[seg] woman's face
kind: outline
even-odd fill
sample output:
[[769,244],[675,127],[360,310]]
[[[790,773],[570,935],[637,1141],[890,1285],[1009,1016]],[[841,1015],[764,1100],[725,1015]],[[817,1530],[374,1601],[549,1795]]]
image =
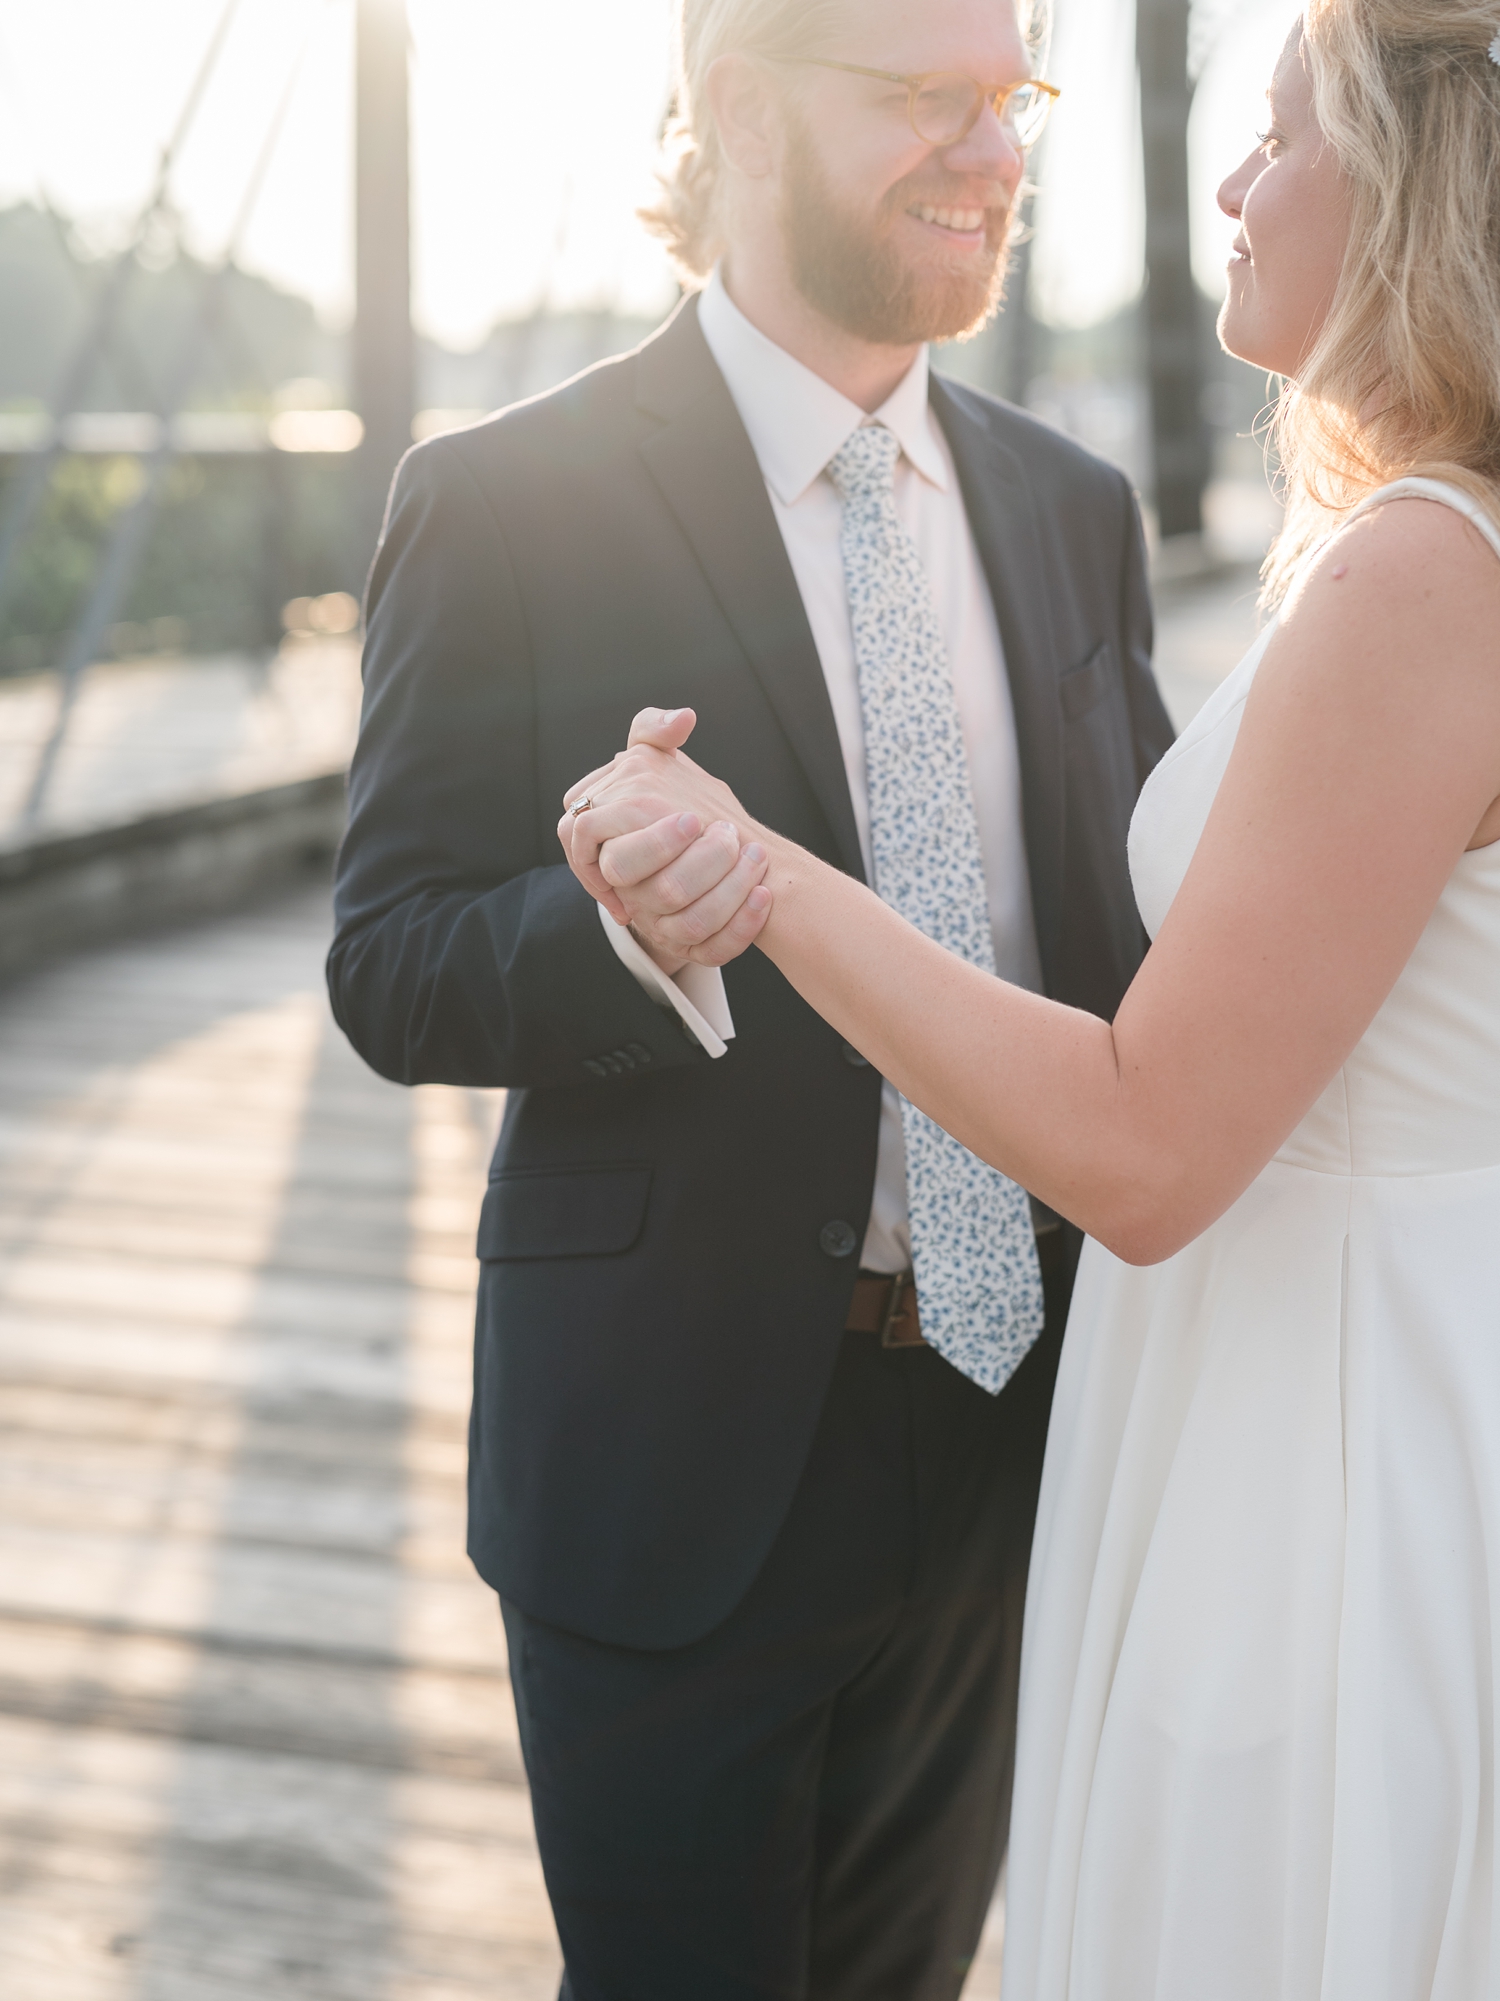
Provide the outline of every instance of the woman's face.
[[1217,324],[1222,345],[1231,353],[1260,369],[1295,379],[1325,322],[1343,264],[1349,226],[1347,185],[1314,117],[1311,83],[1302,58],[1300,28],[1293,31],[1279,61],[1268,95],[1270,124],[1257,146],[1219,188],[1220,209],[1240,224],[1228,267],[1228,290]]

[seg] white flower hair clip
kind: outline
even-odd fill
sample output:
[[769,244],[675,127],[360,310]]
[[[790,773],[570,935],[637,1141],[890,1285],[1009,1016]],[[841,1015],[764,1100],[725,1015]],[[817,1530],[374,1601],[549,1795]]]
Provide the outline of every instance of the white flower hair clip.
[[1490,60],[1500,67],[1500,31],[1495,37],[1488,46],[1487,53]]

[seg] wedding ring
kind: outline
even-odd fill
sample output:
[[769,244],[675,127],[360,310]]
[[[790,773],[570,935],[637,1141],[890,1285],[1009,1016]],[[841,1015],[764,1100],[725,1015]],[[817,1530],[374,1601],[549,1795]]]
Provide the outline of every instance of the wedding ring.
[[572,817],[577,817],[584,812],[592,809],[594,804],[591,795],[585,795],[582,799],[576,802],[569,810]]

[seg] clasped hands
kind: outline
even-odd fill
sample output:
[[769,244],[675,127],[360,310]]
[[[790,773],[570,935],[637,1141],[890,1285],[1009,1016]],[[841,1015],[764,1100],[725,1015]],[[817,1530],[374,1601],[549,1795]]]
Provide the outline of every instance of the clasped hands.
[[[646,709],[635,717],[626,750],[570,788],[557,832],[575,876],[618,923],[626,924],[662,970],[670,976],[689,962],[719,966],[741,954],[761,932],[774,900],[764,881],[770,865],[770,834],[750,819],[729,788],[696,765],[681,749],[697,723],[694,711]],[[586,798],[589,808],[575,814],[572,808]]]

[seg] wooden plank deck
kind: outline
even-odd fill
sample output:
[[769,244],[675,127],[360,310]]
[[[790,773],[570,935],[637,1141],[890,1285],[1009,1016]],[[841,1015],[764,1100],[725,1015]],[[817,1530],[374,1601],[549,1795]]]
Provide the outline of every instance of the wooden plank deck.
[[[307,898],[195,931],[79,959],[0,997],[0,1994],[27,2001],[553,2001],[559,1960],[534,1849],[496,1606],[463,1557],[463,1474],[477,1207],[499,1103],[493,1094],[388,1087],[365,1071],[330,1023],[322,995],[323,899]],[[966,2000],[998,1994],[998,1911]]]

